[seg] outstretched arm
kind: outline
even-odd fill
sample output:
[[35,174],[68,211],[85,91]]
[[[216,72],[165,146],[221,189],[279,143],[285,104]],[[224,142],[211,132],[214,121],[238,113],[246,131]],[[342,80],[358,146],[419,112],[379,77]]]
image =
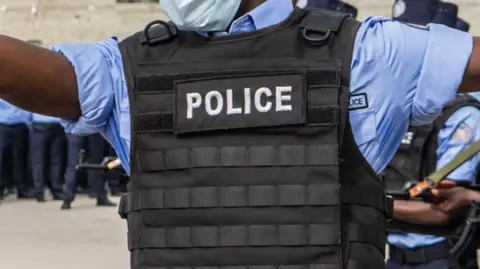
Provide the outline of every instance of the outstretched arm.
[[81,115],[78,97],[77,82],[74,69],[66,58],[61,54],[12,38],[0,35],[0,98],[17,106],[26,110],[52,116],[74,119]]

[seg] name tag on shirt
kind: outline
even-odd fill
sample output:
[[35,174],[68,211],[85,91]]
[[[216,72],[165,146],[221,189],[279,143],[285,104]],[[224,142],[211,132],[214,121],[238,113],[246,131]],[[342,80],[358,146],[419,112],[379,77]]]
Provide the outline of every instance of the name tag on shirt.
[[364,109],[369,107],[367,95],[364,93],[360,94],[350,95],[349,105],[349,109],[350,111],[355,110]]
[[174,128],[176,133],[183,133],[214,130],[221,130],[275,126],[306,124],[306,88],[303,74],[276,74],[270,75],[228,78],[215,78],[191,81],[180,81],[175,83],[175,119]]

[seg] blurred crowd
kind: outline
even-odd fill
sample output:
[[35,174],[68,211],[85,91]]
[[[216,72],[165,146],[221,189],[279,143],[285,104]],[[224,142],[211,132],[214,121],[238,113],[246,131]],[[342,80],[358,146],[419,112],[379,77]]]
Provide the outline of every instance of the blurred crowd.
[[18,199],[30,199],[43,203],[50,199],[61,201],[61,209],[69,209],[77,194],[83,194],[95,198],[98,206],[116,206],[107,196],[119,196],[126,191],[127,176],[120,171],[111,171],[93,170],[81,171],[77,170],[77,165],[81,162],[99,164],[109,157],[115,157],[115,152],[105,139],[99,134],[87,136],[78,136],[65,133],[59,119],[31,113],[17,108],[0,99],[0,203],[7,196],[14,196]]

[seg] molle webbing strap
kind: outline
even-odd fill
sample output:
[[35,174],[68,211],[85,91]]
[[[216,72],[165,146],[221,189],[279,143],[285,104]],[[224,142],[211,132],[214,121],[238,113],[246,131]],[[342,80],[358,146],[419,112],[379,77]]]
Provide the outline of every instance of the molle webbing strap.
[[140,231],[130,231],[128,238],[130,250],[136,249],[149,248],[161,249],[164,248],[185,248],[189,247],[202,248],[219,247],[278,246],[302,246],[335,245],[340,243],[339,232],[340,226],[329,224],[312,224],[310,225],[252,225],[230,226],[185,227],[165,228],[144,228]]
[[165,149],[154,151],[144,151],[138,152],[139,165],[139,169],[144,172],[148,172],[170,170],[177,170],[195,168],[222,167],[261,167],[266,166],[270,167],[293,166],[323,166],[338,165],[339,161],[338,156],[338,146],[327,144],[325,145],[290,145],[268,146],[234,147],[207,147],[184,149]]

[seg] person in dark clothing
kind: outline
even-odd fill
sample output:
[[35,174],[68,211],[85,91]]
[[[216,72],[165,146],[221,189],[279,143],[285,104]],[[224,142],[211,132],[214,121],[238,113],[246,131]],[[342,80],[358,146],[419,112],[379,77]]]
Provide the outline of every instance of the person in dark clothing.
[[3,200],[6,187],[11,189],[15,186],[18,198],[28,198],[28,195],[25,183],[26,159],[27,161],[26,150],[28,129],[25,123],[29,122],[30,113],[14,106],[1,99],[0,100],[0,200]]
[[[86,149],[87,157],[87,161],[90,163],[101,163],[105,155],[107,149],[105,141],[101,135],[94,135],[87,137],[73,135],[67,134],[68,148],[67,165],[65,177],[65,186],[64,190],[65,194],[64,200],[61,209],[67,210],[71,208],[71,204],[75,198],[80,175],[76,169],[76,165],[79,163],[80,151]],[[102,171],[88,171],[88,183],[95,194],[97,202],[97,206],[116,206],[116,204],[110,201],[107,196],[107,192],[105,186],[105,178]]]
[[65,147],[64,132],[62,127],[59,123],[59,119],[45,116],[38,114],[33,114],[32,119],[32,130],[30,134],[30,159],[32,167],[35,197],[38,202],[45,202],[45,184],[49,185],[50,191],[54,200],[63,200],[62,186],[63,180]]

